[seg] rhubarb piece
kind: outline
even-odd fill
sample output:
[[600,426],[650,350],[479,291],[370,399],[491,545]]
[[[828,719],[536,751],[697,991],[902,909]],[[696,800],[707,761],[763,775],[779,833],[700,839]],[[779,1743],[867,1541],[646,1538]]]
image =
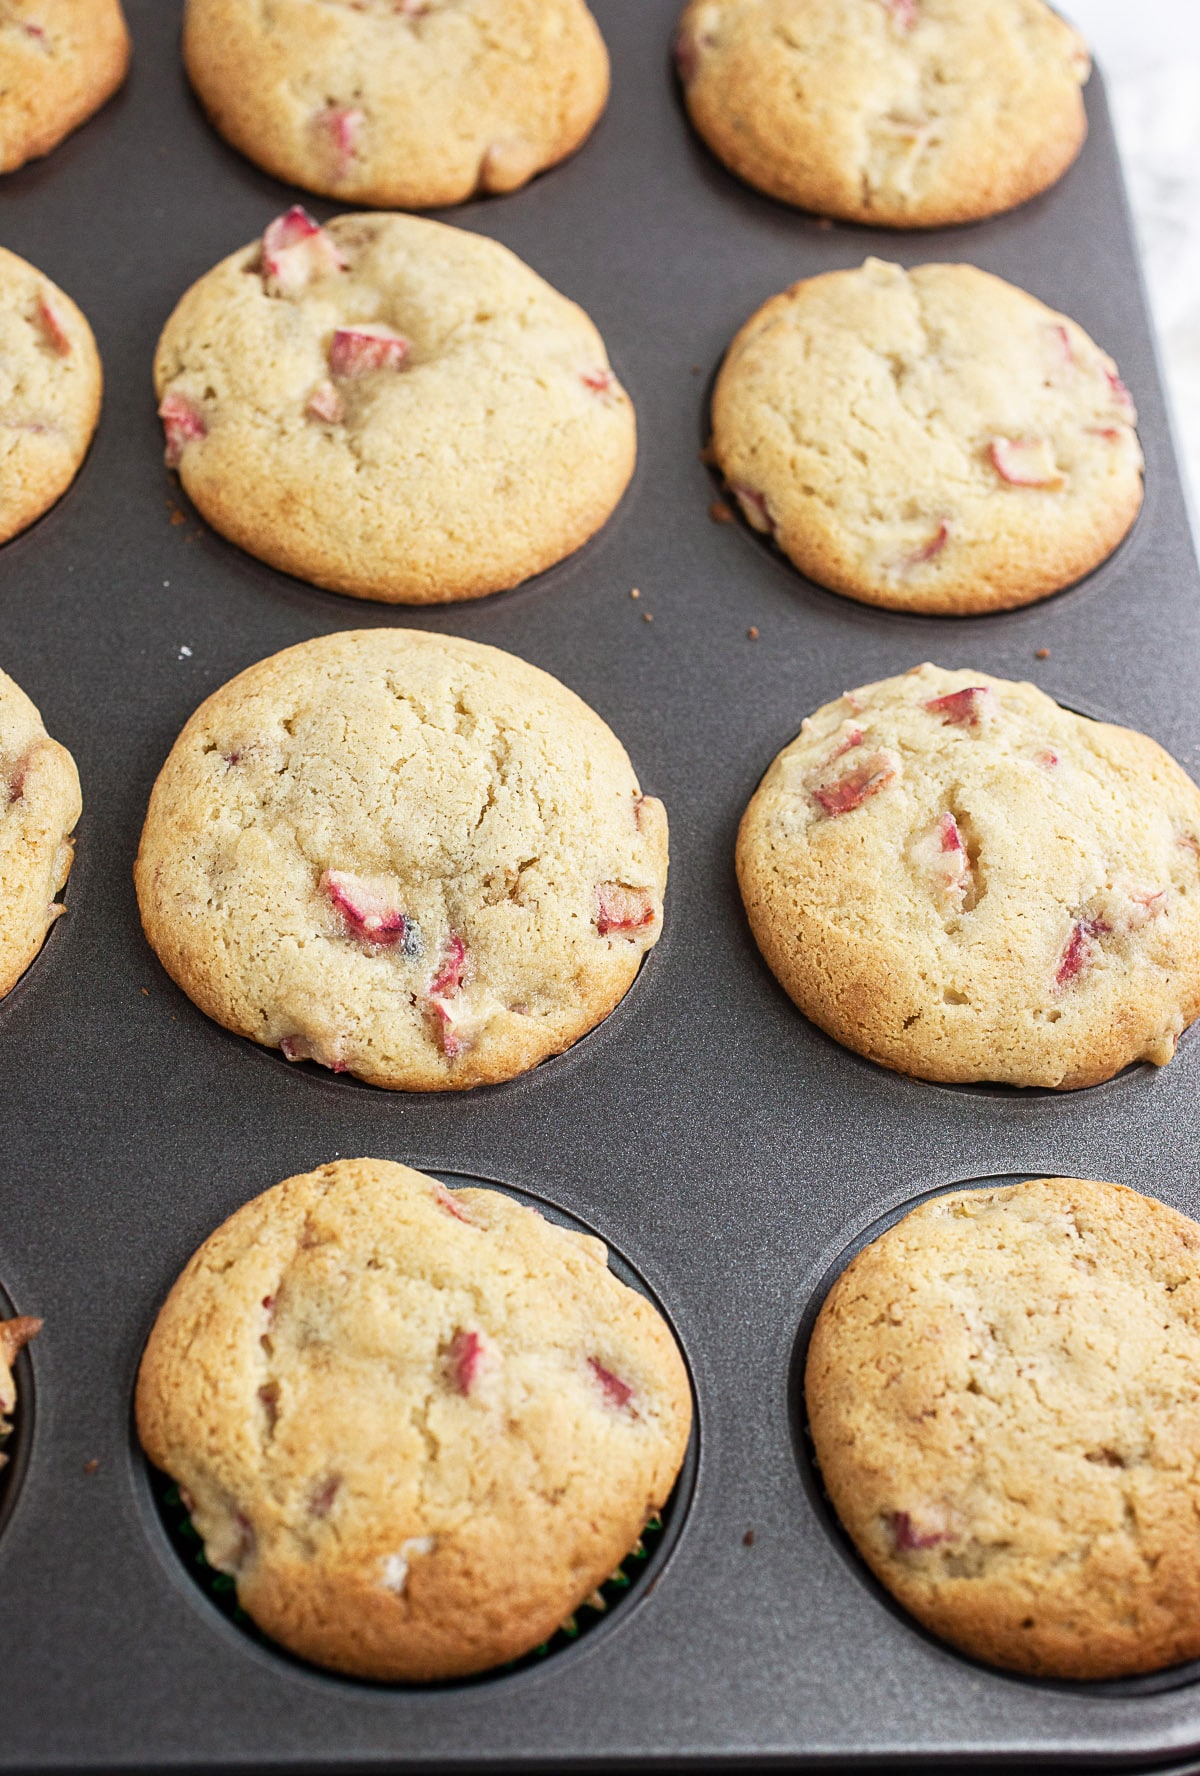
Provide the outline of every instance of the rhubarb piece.
[[896,1512],[891,1514],[889,1521],[892,1532],[895,1550],[902,1553],[929,1549],[951,1539],[945,1530],[921,1530],[914,1522],[910,1512]]
[[1089,435],[1101,437],[1111,442],[1120,441],[1126,434],[1118,427],[1088,427],[1086,429]]
[[445,954],[438,972],[430,984],[430,994],[441,997],[451,997],[461,989],[465,977],[468,957],[467,946],[461,936],[452,934],[448,942]]
[[1136,931],[1143,928],[1155,918],[1165,913],[1169,902],[1168,890],[1136,889],[1130,891],[1128,905],[1122,922],[1128,931]]
[[434,1197],[439,1207],[460,1221],[470,1225],[476,1225],[467,1211],[458,1200],[456,1196],[444,1186],[439,1183],[434,1182]]
[[264,287],[268,295],[279,297],[293,297],[299,294],[315,279],[329,272],[347,269],[347,262],[332,239],[301,206],[297,205],[270,223],[264,233],[262,244],[262,272]]
[[615,379],[612,370],[605,368],[598,368],[593,370],[586,371],[581,374],[581,380],[590,391],[599,395],[607,394],[613,387]]
[[499,1353],[492,1342],[477,1330],[459,1330],[451,1341],[448,1356],[448,1363],[453,1385],[460,1394],[467,1398],[482,1380],[499,1366]]
[[924,705],[927,711],[941,716],[945,724],[978,728],[986,711],[990,709],[991,692],[987,686],[971,686],[930,700]]
[[410,352],[409,341],[389,327],[380,323],[365,323],[335,330],[329,352],[330,367],[334,376],[349,379],[360,377],[376,371],[400,369]]
[[1056,339],[1059,355],[1065,364],[1074,365],[1076,361],[1071,335],[1067,327],[1061,323],[1055,323],[1052,327],[1052,331]]
[[71,343],[52,301],[48,294],[43,291],[38,295],[38,320],[55,352],[62,357],[68,355],[71,350]]
[[332,1059],[327,1059],[319,1047],[304,1036],[297,1035],[281,1038],[279,1045],[281,1051],[289,1062],[294,1063],[311,1060],[337,1074],[341,1074],[347,1071],[347,1064],[336,1056]]
[[608,1404],[618,1410],[628,1407],[633,1397],[634,1392],[633,1388],[608,1369],[596,1357],[590,1357],[588,1361],[589,1367],[600,1387]]
[[331,106],[317,114],[313,121],[313,126],[317,133],[328,141],[332,149],[334,160],[334,177],[339,180],[346,176],[355,157],[366,115],[359,109],[346,106]]
[[464,939],[452,934],[438,971],[429,986],[429,1004],[437,1022],[441,1047],[447,1058],[454,1059],[468,1047],[464,1017],[453,1003],[463,985],[467,968],[468,954]]
[[1052,445],[1048,439],[1025,439],[1015,440],[999,437],[992,440],[989,446],[989,454],[993,465],[1004,481],[1015,486],[1035,488],[1059,488],[1063,483],[1064,478],[1056,463]]
[[833,817],[853,811],[892,782],[896,774],[895,763],[885,754],[880,752],[872,754],[835,782],[813,789],[813,798],[827,816]]
[[825,761],[825,768],[850,751],[864,744],[864,735],[862,729],[852,722],[845,722],[839,730],[834,748]]
[[962,898],[969,887],[972,873],[970,860],[964,845],[955,815],[948,810],[942,816],[924,845],[925,856],[933,882],[949,898]]
[[1105,373],[1114,403],[1125,416],[1132,422],[1136,416],[1135,404],[1129,390],[1117,373],[1106,369]]
[[166,394],[157,411],[163,424],[166,442],[165,463],[168,468],[175,469],[180,465],[185,448],[191,442],[202,439],[207,435],[207,425],[201,412],[191,401],[177,391]]
[[415,957],[421,953],[421,935],[418,925],[406,915],[395,900],[395,885],[381,878],[367,879],[345,871],[329,869],[322,874],[319,885],[342,916],[351,936],[367,944],[383,947],[398,947],[406,956]]
[[767,506],[766,496],[756,490],[740,484],[731,483],[730,487],[748,523],[761,534],[774,535],[776,526]]
[[937,557],[944,549],[951,536],[950,523],[945,519],[941,519],[937,528],[927,542],[902,558],[901,566],[905,568],[913,568],[923,565]]
[[1046,749],[1040,754],[1038,761],[1043,768],[1051,770],[1057,767],[1059,763],[1059,758],[1056,752],[1050,749]]
[[884,0],[894,23],[903,30],[912,30],[917,22],[917,9],[916,0]]
[[1090,967],[1094,952],[1094,939],[1111,931],[1111,924],[1098,919],[1076,921],[1058,962],[1055,974],[1055,984],[1061,990],[1076,980]]
[[603,937],[611,933],[630,934],[653,924],[656,917],[653,897],[648,890],[629,887],[616,882],[603,882],[597,887],[598,907],[596,922],[598,934]]
[[330,424],[340,424],[344,418],[344,403],[340,393],[331,381],[325,380],[316,385],[309,397],[305,410],[307,417]]

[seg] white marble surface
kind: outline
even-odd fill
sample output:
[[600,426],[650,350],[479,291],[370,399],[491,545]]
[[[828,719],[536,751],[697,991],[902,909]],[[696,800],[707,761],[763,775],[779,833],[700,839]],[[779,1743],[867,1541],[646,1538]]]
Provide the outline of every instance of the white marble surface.
[[1058,0],[1059,8],[1086,34],[1107,81],[1139,233],[1195,522],[1200,510],[1200,0]]

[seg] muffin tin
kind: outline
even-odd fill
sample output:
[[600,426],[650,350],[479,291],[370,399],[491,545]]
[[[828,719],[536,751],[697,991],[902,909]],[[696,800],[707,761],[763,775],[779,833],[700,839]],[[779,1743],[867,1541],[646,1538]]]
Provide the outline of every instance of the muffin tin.
[[[1071,707],[1143,728],[1199,773],[1200,591],[1100,80],[1090,86],[1091,141],[1061,185],[1015,214],[948,233],[903,235],[821,223],[753,194],[720,169],[686,127],[669,67],[677,0],[594,0],[615,64],[610,110],[581,155],[520,194],[452,211],[449,219],[501,239],[590,311],[638,408],[642,459],[614,521],[582,553],[513,594],[435,611],[377,607],[315,591],[242,556],[201,524],[163,468],[149,372],[157,332],[183,288],[296,197],[224,148],[189,97],[178,60],[179,6],[130,0],[136,62],[125,93],[58,151],[0,186],[0,235],[77,299],[95,327],[108,382],[93,455],[61,506],[0,554],[0,658],[78,761],[86,799],[66,918],[0,1013],[7,1140],[0,1203],[0,1276],[18,1307],[47,1321],[21,1370],[26,1385],[0,1533],[1,1767],[20,1771],[163,1767],[344,1771],[567,1762],[851,1766],[884,1759],[1183,1766],[1200,1742],[1200,1691],[1188,1670],[1149,1690],[1018,1681],[960,1659],[885,1604],[824,1510],[805,1453],[795,1354],[829,1274],[865,1229],[929,1190],[993,1174],[1069,1173],[1116,1179],[1199,1213],[1200,1035],[1185,1037],[1175,1062],[1066,1097],[920,1084],[885,1072],[835,1045],[797,1015],[759,959],[740,909],[731,859],[737,818],[763,770],[806,713],[844,689],[931,659],[1033,680]],[[187,1256],[229,1211],[288,1174],[354,1152],[482,1177],[545,1199],[610,1240],[666,1308],[690,1362],[699,1408],[694,1467],[650,1576],[569,1651],[483,1682],[421,1690],[356,1685],[298,1664],[236,1631],[186,1573],[163,1530],[130,1424],[135,1366],[160,1300]],[[171,742],[199,700],[252,660],[319,633],[395,622],[504,646],[558,675],[609,721],[672,818],[673,859],[665,935],[620,1010],[574,1049],[518,1081],[458,1097],[387,1095],[256,1049],[207,1021],[168,981],[141,938],[129,874],[150,786]],[[1023,611],[978,619],[922,619],[869,609],[812,587],[742,526],[710,522],[714,483],[699,457],[710,379],[733,332],[761,301],[799,277],[863,260],[971,260],[1067,310],[1116,358],[1141,410],[1148,499],[1134,533],[1083,585]]]

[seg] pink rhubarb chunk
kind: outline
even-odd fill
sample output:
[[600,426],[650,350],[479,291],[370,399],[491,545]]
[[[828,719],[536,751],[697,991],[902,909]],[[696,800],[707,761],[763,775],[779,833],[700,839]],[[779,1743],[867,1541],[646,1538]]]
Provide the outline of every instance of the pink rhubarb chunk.
[[776,526],[768,508],[765,495],[759,491],[740,484],[731,483],[731,489],[746,519],[753,528],[762,534],[774,535]]
[[301,293],[313,279],[330,272],[347,269],[347,262],[332,239],[301,206],[297,205],[270,223],[264,233],[262,244],[262,275],[267,294],[291,298]]
[[461,990],[466,973],[468,956],[466,944],[460,936],[452,934],[440,967],[429,986],[429,1003],[438,1022],[442,1050],[448,1058],[454,1058],[463,1052],[467,1045],[457,1009],[452,1002]]
[[332,382],[325,380],[315,386],[306,405],[305,412],[307,417],[330,424],[340,424],[344,418],[344,403],[341,395]]
[[911,1515],[906,1512],[896,1512],[891,1515],[891,1524],[895,1547],[898,1552],[908,1552],[931,1548],[949,1539],[944,1531],[932,1531],[922,1532],[913,1522]]
[[831,764],[848,752],[862,745],[864,741],[863,731],[856,724],[846,723],[839,732],[838,742],[826,761],[826,765]]
[[1052,330],[1056,338],[1059,354],[1064,362],[1069,365],[1074,365],[1076,361],[1071,335],[1067,327],[1060,323],[1055,323]]
[[376,371],[400,369],[410,351],[409,341],[384,324],[365,323],[352,327],[337,328],[334,333],[329,353],[330,368],[334,376],[351,379]]
[[1001,437],[992,440],[988,451],[994,467],[1004,481],[1015,486],[1037,488],[1056,488],[1062,485],[1063,477],[1056,464],[1052,444],[1047,439],[1028,439],[1012,440]]
[[833,817],[853,811],[889,784],[895,777],[895,766],[884,753],[874,753],[834,783],[816,788],[813,792],[813,798],[827,816]]
[[585,386],[592,392],[599,395],[608,393],[612,388],[615,380],[612,371],[606,368],[599,368],[581,373],[581,379]]
[[894,22],[901,28],[905,30],[910,30],[914,28],[917,22],[917,9],[916,0],[884,0]]
[[366,116],[360,109],[344,106],[332,106],[316,114],[314,126],[318,133],[330,143],[333,152],[335,177],[342,178],[347,174],[356,153]]
[[1094,948],[1093,939],[1111,931],[1111,926],[1102,920],[1081,920],[1076,922],[1060,957],[1055,974],[1056,987],[1064,988],[1080,977],[1091,964]]
[[432,981],[430,987],[431,994],[443,997],[454,996],[461,988],[465,977],[467,961],[467,946],[459,935],[452,935],[448,943],[445,956],[439,971]]
[[648,890],[627,887],[615,882],[600,883],[597,890],[599,909],[595,920],[599,935],[604,936],[614,933],[631,933],[653,924],[656,916],[653,898]]
[[458,1220],[469,1225],[475,1225],[470,1216],[452,1192],[439,1183],[434,1182],[434,1196],[438,1206]]
[[594,1356],[588,1359],[589,1367],[600,1386],[609,1405],[619,1410],[627,1407],[633,1397],[633,1388],[604,1366]]
[[990,689],[984,686],[970,686],[928,701],[925,705],[927,711],[941,716],[945,724],[978,727],[984,712],[989,707]]
[[60,318],[49,296],[43,292],[38,296],[38,319],[53,349],[61,356],[67,356],[71,350],[71,343]]
[[971,883],[972,867],[954,814],[948,810],[941,817],[936,827],[923,843],[922,849],[935,887],[954,902],[961,903]]
[[201,412],[182,394],[173,391],[165,396],[157,412],[163,424],[166,442],[165,455],[166,467],[174,469],[180,465],[186,444],[204,438],[207,434],[207,425]]
[[318,884],[345,919],[351,935],[366,943],[383,946],[398,945],[413,954],[414,941],[419,942],[416,925],[406,915],[394,898],[376,883],[348,872],[337,870],[325,870]]
[[949,521],[943,519],[927,542],[904,557],[901,565],[910,568],[921,566],[937,557],[944,549],[950,538],[951,532]]
[[341,1074],[347,1071],[346,1063],[339,1058],[328,1060],[314,1046],[307,1038],[298,1035],[282,1038],[279,1044],[280,1050],[290,1063],[297,1063],[310,1060],[327,1067],[335,1074]]
[[1106,376],[1114,402],[1127,417],[1132,420],[1135,415],[1135,405],[1128,389],[1116,371],[1105,371]]
[[499,1358],[494,1346],[483,1334],[474,1330],[461,1330],[455,1334],[450,1347],[449,1358],[451,1373],[458,1392],[464,1396],[469,1396],[473,1389],[486,1375],[498,1366]]

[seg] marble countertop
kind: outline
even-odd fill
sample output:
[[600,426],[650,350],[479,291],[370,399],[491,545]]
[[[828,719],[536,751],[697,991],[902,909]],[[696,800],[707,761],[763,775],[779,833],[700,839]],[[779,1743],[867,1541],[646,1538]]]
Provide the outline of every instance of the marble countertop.
[[1189,493],[1194,526],[1200,513],[1200,2],[1191,0],[1058,0],[1059,7],[1087,37],[1108,85],[1140,239]]

